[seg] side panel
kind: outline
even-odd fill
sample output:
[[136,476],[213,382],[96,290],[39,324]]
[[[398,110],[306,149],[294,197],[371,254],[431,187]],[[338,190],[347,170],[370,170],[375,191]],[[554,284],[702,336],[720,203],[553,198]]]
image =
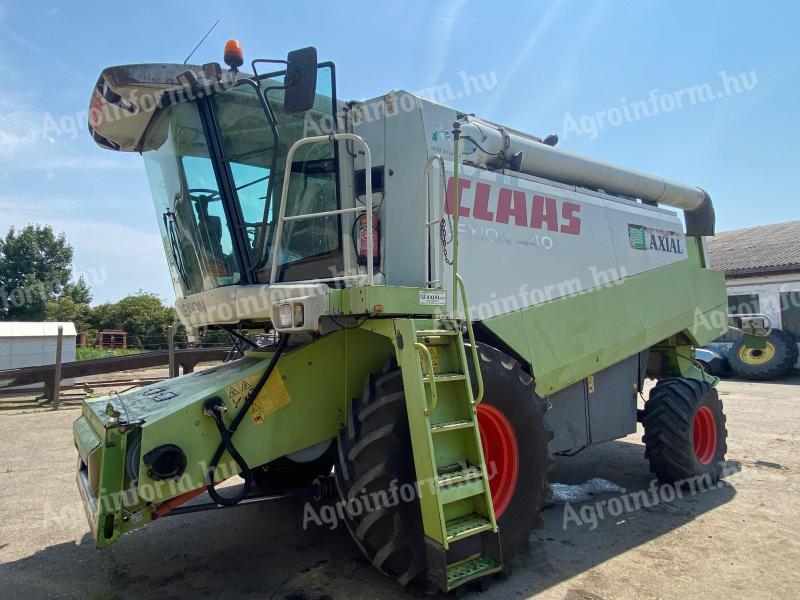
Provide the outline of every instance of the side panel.
[[640,355],[635,355],[553,394],[548,399],[551,407],[544,417],[554,436],[549,445],[551,453],[568,453],[577,451],[591,445],[619,438],[636,431],[636,397],[639,390]]
[[698,267],[697,244],[689,243],[689,259],[614,282],[608,285],[486,320],[485,325],[499,336],[533,367],[537,383],[537,394],[547,396],[656,344],[677,333],[684,332],[695,345],[703,345],[727,331],[727,307],[723,274]]

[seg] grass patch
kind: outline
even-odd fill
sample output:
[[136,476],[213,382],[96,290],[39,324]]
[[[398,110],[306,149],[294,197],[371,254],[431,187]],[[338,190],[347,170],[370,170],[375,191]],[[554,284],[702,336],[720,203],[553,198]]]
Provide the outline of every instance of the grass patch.
[[124,356],[142,353],[143,351],[135,348],[121,349],[104,349],[84,347],[84,348],[76,348],[76,360],[78,361],[113,357],[118,356]]

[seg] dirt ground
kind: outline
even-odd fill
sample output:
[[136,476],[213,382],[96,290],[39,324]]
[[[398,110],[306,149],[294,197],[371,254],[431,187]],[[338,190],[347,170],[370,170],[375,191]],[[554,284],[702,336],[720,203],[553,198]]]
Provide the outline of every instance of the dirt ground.
[[[344,527],[331,531],[313,525],[304,531],[302,503],[290,501],[165,518],[122,538],[117,545],[99,552],[93,548],[74,479],[76,456],[71,437],[71,422],[79,412],[69,405],[57,412],[0,405],[0,598],[161,598],[207,597],[318,600],[330,598],[418,598],[422,595],[401,589],[364,562]],[[800,561],[800,377],[766,384],[726,380],[719,385],[727,412],[729,475],[724,485],[703,493],[650,503],[636,511],[601,518],[595,499],[569,510],[559,505],[545,511],[545,527],[531,535],[532,552],[517,559],[514,571],[484,592],[468,591],[471,598],[555,598],[571,600],[666,598],[796,598],[800,593],[797,571]],[[649,489],[650,481],[639,433],[622,440],[591,448],[575,457],[560,460],[550,480],[567,484],[602,476],[631,491]],[[572,514],[597,516],[577,523]]]

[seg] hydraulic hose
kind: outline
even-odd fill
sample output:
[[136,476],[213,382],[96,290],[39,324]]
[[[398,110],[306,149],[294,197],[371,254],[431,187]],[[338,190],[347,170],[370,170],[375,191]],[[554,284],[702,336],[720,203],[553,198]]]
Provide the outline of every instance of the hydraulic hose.
[[[269,378],[275,367],[288,342],[289,334],[280,334],[275,352],[265,370],[229,426],[225,426],[224,415],[226,410],[223,400],[218,396],[210,398],[203,404],[203,412],[213,418],[221,438],[221,442],[212,458],[206,474],[206,483],[208,494],[214,502],[226,506],[232,506],[238,503],[247,496],[252,486],[252,475],[246,461],[236,449],[232,440],[234,434],[247,412]],[[244,485],[234,497],[226,497],[219,494],[215,488],[215,474],[219,461],[226,449],[241,470],[241,474],[244,479]]]

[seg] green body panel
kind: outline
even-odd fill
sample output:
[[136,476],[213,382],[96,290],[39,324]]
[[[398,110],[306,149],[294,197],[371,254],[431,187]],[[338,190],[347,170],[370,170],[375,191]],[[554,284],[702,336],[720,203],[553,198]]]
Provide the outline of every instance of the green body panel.
[[[242,359],[118,395],[84,401],[81,417],[73,424],[74,436],[84,465],[85,483],[79,482],[98,548],[113,543],[121,534],[153,520],[153,510],[162,502],[205,487],[204,480],[209,461],[221,440],[212,419],[202,413],[202,404],[208,397],[221,396],[228,409],[226,420],[232,421],[247,392],[255,384],[269,361],[270,353],[251,352]],[[287,350],[235,434],[233,443],[251,468],[335,437],[345,418],[349,398],[360,395],[364,377],[379,370],[392,352],[390,340],[361,329],[351,329],[336,332],[300,347]],[[179,481],[160,481],[149,477],[143,457],[151,450],[164,444],[174,444],[182,449],[187,458],[186,470]],[[134,487],[125,472],[125,448],[141,437],[138,481]],[[218,482],[236,474],[240,469],[226,451],[221,458],[216,474]],[[108,518],[114,519],[116,526],[107,530],[103,528]],[[115,419],[107,414],[109,404],[119,416]]]
[[424,288],[376,285],[377,286],[362,286],[340,289],[331,289],[329,295],[329,308],[331,313],[335,315],[375,315],[426,316],[442,315],[448,310],[444,300],[439,304],[421,303],[421,297],[429,298],[433,293],[439,293],[444,299],[445,291],[440,289],[428,289]]
[[618,282],[485,320],[484,324],[532,366],[536,377],[536,391],[543,396],[551,394],[679,333],[684,333],[694,345],[703,345],[727,332],[727,303],[723,274],[700,266],[700,257],[696,244],[688,244],[690,256],[687,260],[625,278]]

